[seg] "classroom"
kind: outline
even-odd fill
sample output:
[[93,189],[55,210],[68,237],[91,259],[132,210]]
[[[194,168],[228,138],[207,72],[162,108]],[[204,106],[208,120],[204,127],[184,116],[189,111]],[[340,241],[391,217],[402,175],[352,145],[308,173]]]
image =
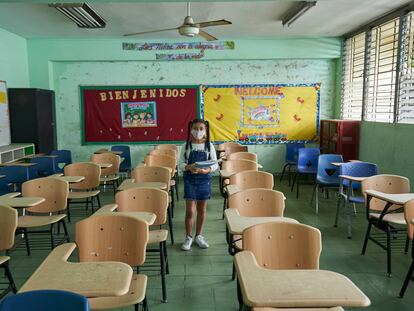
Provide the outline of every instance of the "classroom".
[[0,0],[0,311],[87,311],[91,310],[196,311],[272,311],[413,310],[414,296],[414,176],[414,45],[414,0],[199,0],[190,2],[177,0],[93,0],[84,3],[69,0]]

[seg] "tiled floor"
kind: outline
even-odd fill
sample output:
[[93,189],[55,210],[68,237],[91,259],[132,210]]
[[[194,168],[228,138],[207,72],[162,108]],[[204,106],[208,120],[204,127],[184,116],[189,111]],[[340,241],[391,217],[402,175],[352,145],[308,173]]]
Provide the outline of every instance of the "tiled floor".
[[[316,215],[314,208],[310,206],[312,186],[303,186],[298,200],[291,194],[286,181],[281,184],[277,181],[275,188],[285,193],[287,197],[285,215],[294,218],[303,223],[318,227],[322,231],[323,247],[320,265],[322,269],[327,269],[343,273],[356,283],[371,298],[372,306],[367,310],[414,310],[414,283],[410,284],[404,299],[397,298],[401,285],[409,266],[411,259],[409,255],[404,255],[402,249],[395,249],[393,253],[393,274],[390,279],[386,274],[386,252],[370,242],[365,256],[360,255],[366,224],[363,207],[359,207],[359,214],[353,218],[354,238],[350,240],[346,238],[345,219],[341,213],[339,228],[334,228],[335,199],[332,195],[329,200],[321,197],[319,215]],[[170,263],[170,275],[167,275],[168,303],[160,303],[161,294],[160,279],[151,271],[147,290],[150,310],[224,310],[237,310],[236,287],[231,278],[232,257],[228,255],[225,240],[225,225],[221,217],[222,199],[218,193],[217,181],[214,188],[214,197],[209,203],[205,234],[211,247],[207,250],[201,250],[195,246],[190,252],[184,252],[179,249],[184,233],[184,202],[181,198],[176,207],[174,221],[175,245],[167,244]],[[26,256],[24,249],[19,249],[12,253],[11,268],[19,288],[42,261],[50,250],[45,247],[43,250],[35,249],[30,257]],[[79,206],[78,217],[74,217],[69,227],[73,234],[73,224],[87,213]],[[110,190],[103,195],[103,202],[108,203],[113,202],[113,196]]]

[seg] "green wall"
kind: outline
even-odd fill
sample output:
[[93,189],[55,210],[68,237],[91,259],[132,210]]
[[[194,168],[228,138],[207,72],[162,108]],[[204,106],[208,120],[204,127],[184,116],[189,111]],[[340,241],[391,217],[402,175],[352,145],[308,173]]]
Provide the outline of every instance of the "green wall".
[[8,87],[29,87],[28,59],[27,46],[26,39],[14,34],[0,28],[0,80],[6,81]]
[[360,159],[366,161],[376,163],[379,167],[380,173],[401,175],[410,178],[411,183],[414,183],[414,144],[412,143],[414,138],[414,126],[407,124],[395,124],[368,122],[362,122],[361,129],[360,152]]
[[[204,60],[197,61],[166,62],[154,61],[156,53],[149,51],[125,51],[121,50],[123,40],[48,40],[40,39],[28,40],[30,82],[32,87],[49,88],[56,90],[56,108],[59,148],[68,148],[72,150],[76,161],[88,159],[91,152],[101,146],[81,146],[79,89],[79,85],[190,84],[273,83],[292,83],[321,82],[321,118],[332,118],[335,114],[335,103],[338,96],[336,87],[338,62],[341,52],[341,40],[336,38],[298,38],[296,39],[262,40],[236,40],[236,50],[214,51],[206,51]],[[254,146],[250,149],[258,153],[260,161],[266,170],[273,172],[280,171],[284,161],[285,150],[284,146]],[[134,145],[132,149],[133,163],[139,162],[152,146]]]

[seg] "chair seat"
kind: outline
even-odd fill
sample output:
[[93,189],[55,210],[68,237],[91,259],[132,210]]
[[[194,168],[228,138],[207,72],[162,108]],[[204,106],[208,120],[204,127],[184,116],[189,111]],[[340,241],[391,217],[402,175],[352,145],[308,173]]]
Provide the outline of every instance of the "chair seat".
[[229,185],[230,184],[230,180],[228,179],[224,179],[223,181],[223,185]]
[[[364,197],[356,196],[350,196],[349,198],[349,202],[351,203],[364,204],[365,202],[365,201]],[[348,195],[345,195],[345,200],[347,200]]]
[[127,294],[120,296],[98,297],[88,299],[89,301],[91,310],[105,310],[126,307],[140,303],[144,300],[146,294],[147,280],[147,276],[142,274],[136,274],[132,276],[130,288]]
[[68,199],[83,199],[93,197],[99,194],[101,192],[98,190],[93,190],[91,191],[79,191],[69,192]]
[[[404,217],[404,213],[389,213],[391,214],[386,214],[383,219],[384,222],[386,222],[399,225],[406,225],[406,222]],[[370,217],[377,219],[379,219],[380,215],[379,213],[370,213]]]
[[317,172],[315,168],[308,168],[298,167],[297,172],[301,174],[316,174]]
[[11,259],[9,258],[11,257],[6,256],[0,256],[0,265],[1,265]]
[[19,216],[18,219],[18,228],[28,228],[39,227],[53,224],[58,222],[67,216],[65,215],[67,214],[58,214],[60,215],[44,216]]
[[234,242],[233,243],[234,247],[238,250],[240,251],[243,250],[242,247],[242,235],[233,235],[233,241],[236,241]]
[[316,181],[319,185],[333,187],[339,187],[339,182],[337,178],[333,179],[320,177],[318,176],[316,180]]
[[149,233],[149,237],[148,244],[153,244],[162,242],[167,240],[169,231],[165,229],[162,229],[158,230],[150,230]]
[[100,177],[100,181],[101,183],[106,182],[118,180],[120,178],[119,175],[109,175],[111,176],[106,176]]

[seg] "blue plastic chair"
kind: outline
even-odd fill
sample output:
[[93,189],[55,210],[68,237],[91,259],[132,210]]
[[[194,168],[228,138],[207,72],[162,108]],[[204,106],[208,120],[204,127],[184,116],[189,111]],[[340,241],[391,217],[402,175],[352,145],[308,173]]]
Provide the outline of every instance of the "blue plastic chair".
[[89,303],[87,298],[81,295],[67,291],[55,290],[37,290],[35,291],[29,291],[6,297],[0,305],[0,311],[25,311],[29,310],[32,311],[89,311],[90,309]]
[[286,169],[287,167],[288,169],[289,185],[290,187],[291,181],[291,167],[297,165],[298,155],[298,150],[305,147],[304,143],[289,143],[291,144],[286,144],[286,162],[283,168],[283,170],[280,178],[280,182],[281,182],[285,173]]
[[56,158],[52,157],[44,156],[40,156],[36,157],[33,157],[31,160],[32,163],[37,163],[38,165],[34,168],[37,172],[39,176],[43,177],[51,175],[58,173],[56,169],[57,167],[56,162]]
[[129,177],[132,168],[131,159],[130,147],[125,145],[116,145],[118,146],[113,146],[111,147],[111,151],[120,151],[123,153],[120,155],[123,160],[120,165],[120,172],[126,172]]
[[332,162],[343,162],[343,158],[342,155],[334,154],[323,154],[319,156],[318,161],[316,180],[316,183],[312,197],[311,202],[312,203],[316,193],[316,198],[315,203],[316,213],[318,213],[319,197],[319,188],[334,188],[338,189],[340,181],[339,176],[339,168],[333,165],[332,166]]
[[302,175],[316,175],[317,171],[318,159],[320,152],[319,148],[300,148],[298,151],[298,155],[297,170],[292,183],[291,191],[293,191],[295,183],[297,188],[296,193],[296,198],[300,197],[299,196],[299,181],[300,181],[299,177]]
[[[358,190],[361,186],[361,182],[352,182],[349,180],[341,178],[340,183],[339,194],[336,211],[335,222],[334,226],[337,227],[338,223],[339,211],[342,201],[344,201],[347,208],[346,218],[347,222],[348,239],[352,238],[351,216],[350,205],[353,204],[354,208],[354,214],[356,211],[355,204],[364,204],[366,199],[362,196],[354,196],[354,190]],[[373,176],[378,174],[378,168],[376,164],[364,162],[349,162],[341,165],[340,168],[340,175],[345,175],[355,177],[368,177]]]
[[[69,150],[54,150],[51,152],[51,156],[52,155],[58,156],[55,158],[56,168],[56,172],[61,173],[63,173],[63,170],[64,166],[71,164],[72,164],[72,160],[71,151]],[[59,164],[63,164],[63,166],[59,168]]]
[[31,171],[32,167],[24,166],[2,166],[4,167],[0,167],[0,175],[6,175],[6,177],[0,180],[2,184],[6,183],[7,185],[10,184],[14,184],[15,188],[9,190],[21,192],[21,184],[32,178],[32,174]]

